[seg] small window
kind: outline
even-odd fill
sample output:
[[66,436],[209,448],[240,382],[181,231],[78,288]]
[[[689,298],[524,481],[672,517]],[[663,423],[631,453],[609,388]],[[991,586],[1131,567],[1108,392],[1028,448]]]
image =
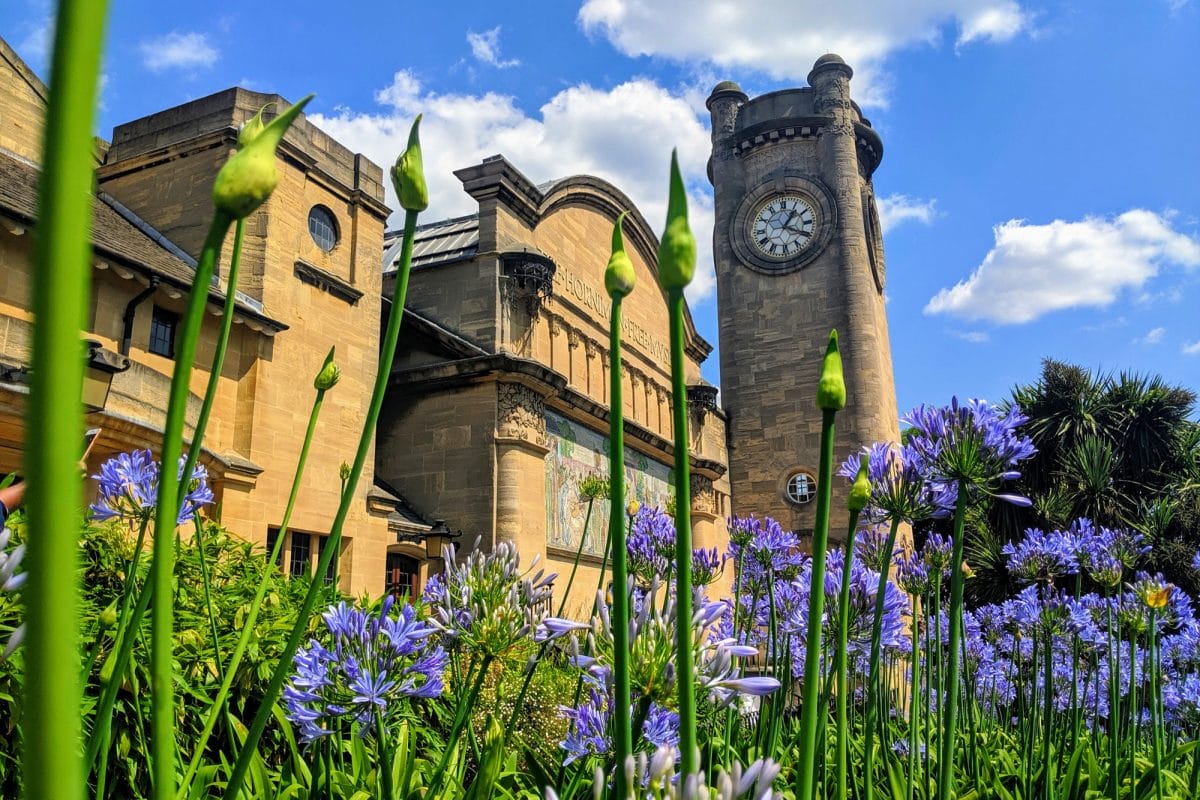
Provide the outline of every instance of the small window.
[[[324,575],[324,581],[325,585],[333,585],[338,567],[339,554],[335,553],[328,565]],[[329,541],[329,537],[325,536],[321,536],[317,538],[318,544],[317,556],[318,560],[323,557],[324,552]]]
[[289,574],[294,577],[306,575],[311,575],[311,536],[306,533],[291,532],[289,535],[291,540],[290,545]]
[[313,207],[309,213],[308,224],[310,234],[314,242],[325,252],[332,252],[338,241],[338,228],[336,220],[332,212],[326,207],[319,205]]
[[800,505],[810,503],[815,496],[816,482],[812,476],[804,472],[800,472],[793,475],[788,479],[785,491],[787,499],[792,503]]
[[386,559],[386,567],[385,580],[386,592],[399,599],[407,599],[412,600],[420,595],[420,564],[416,559],[397,553],[388,553]]
[[[269,558],[276,545],[279,538],[279,529],[269,527],[265,544],[265,556]],[[281,547],[279,552],[276,557],[275,563],[281,570],[283,565],[284,549]]]
[[149,352],[169,358],[174,358],[175,341],[179,320],[179,316],[175,313],[154,305],[152,314],[149,344]]

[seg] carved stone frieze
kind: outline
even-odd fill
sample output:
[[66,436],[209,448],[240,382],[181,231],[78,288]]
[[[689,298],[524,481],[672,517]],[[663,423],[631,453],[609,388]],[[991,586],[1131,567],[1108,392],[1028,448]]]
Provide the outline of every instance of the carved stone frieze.
[[545,396],[523,384],[509,383],[499,383],[498,388],[498,432],[500,436],[530,442],[543,447],[546,443]]
[[690,478],[690,484],[693,512],[714,515],[718,513],[717,496],[712,480],[701,475],[693,474]]

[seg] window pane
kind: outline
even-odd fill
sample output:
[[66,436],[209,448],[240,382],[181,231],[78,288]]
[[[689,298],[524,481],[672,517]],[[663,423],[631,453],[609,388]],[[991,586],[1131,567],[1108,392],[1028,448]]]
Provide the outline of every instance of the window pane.
[[156,306],[153,309],[148,350],[152,353],[173,359],[178,316],[171,312]]
[[[268,558],[274,548],[279,537],[279,528],[269,528],[268,531],[265,546],[266,550],[265,554]],[[275,559],[275,563],[282,571],[284,554],[284,549],[281,548]]]
[[[324,583],[327,585],[333,585],[337,570],[339,554],[335,554],[331,560],[324,574]],[[318,559],[323,557],[325,549],[330,540],[328,536],[322,536],[317,538],[318,544]]]
[[291,576],[311,575],[311,543],[309,534],[290,532],[291,543],[289,572]]

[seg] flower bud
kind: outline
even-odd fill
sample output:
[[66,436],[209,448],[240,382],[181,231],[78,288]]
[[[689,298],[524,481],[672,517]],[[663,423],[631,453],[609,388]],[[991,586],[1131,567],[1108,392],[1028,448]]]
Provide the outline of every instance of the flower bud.
[[631,500],[627,505],[626,511],[627,515],[632,517],[637,515],[641,508],[640,502],[636,500]]
[[[231,157],[218,173],[213,186],[213,201],[216,208],[234,219],[243,219],[264,203],[278,184],[279,174],[276,162],[276,149],[284,134],[314,95],[308,95],[274,119],[256,134],[247,133],[245,145]],[[243,137],[239,135],[239,145]]]
[[266,126],[263,121],[262,116],[265,110],[274,106],[274,101],[265,105],[249,120],[243,125],[238,134],[238,148],[241,149],[246,147],[264,131]]
[[117,619],[116,605],[115,601],[99,613],[98,622],[102,628],[110,628],[116,625]]
[[428,191],[424,175],[422,154],[418,131],[422,115],[418,115],[412,125],[406,149],[397,159],[391,170],[392,181],[401,206],[407,211],[424,211],[428,206]]
[[861,512],[869,502],[871,493],[871,486],[868,476],[868,459],[865,453],[861,458],[859,469],[850,489],[848,501],[848,509],[852,512]]
[[824,411],[828,410],[837,411],[845,407],[846,401],[846,391],[843,373],[843,367],[839,349],[837,331],[833,330],[830,334],[826,352],[824,356],[817,394],[817,407]]
[[696,243],[687,221],[687,203],[683,180],[678,165],[677,154],[673,150],[671,165],[669,201],[666,228],[662,237],[658,253],[658,268],[660,284],[666,289],[681,289],[690,283],[695,273]]
[[340,369],[334,362],[334,349],[332,346],[320,371],[314,381],[314,387],[319,391],[324,392],[334,387],[340,379]]
[[635,273],[633,265],[624,248],[622,229],[623,222],[629,212],[622,212],[617,219],[613,229],[612,240],[612,252],[606,268],[604,281],[607,293],[614,299],[626,296],[633,290],[635,283]]

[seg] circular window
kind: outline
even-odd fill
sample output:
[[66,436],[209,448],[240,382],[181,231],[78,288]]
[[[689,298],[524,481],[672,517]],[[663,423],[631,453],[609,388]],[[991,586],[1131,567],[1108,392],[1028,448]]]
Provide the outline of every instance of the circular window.
[[308,222],[309,231],[313,240],[323,251],[328,252],[332,251],[338,242],[338,228],[336,219],[331,211],[326,207],[319,205],[313,207],[309,213]]
[[816,488],[816,480],[809,474],[801,472],[791,476],[786,483],[785,492],[787,499],[794,504],[806,504],[812,501],[815,496]]

